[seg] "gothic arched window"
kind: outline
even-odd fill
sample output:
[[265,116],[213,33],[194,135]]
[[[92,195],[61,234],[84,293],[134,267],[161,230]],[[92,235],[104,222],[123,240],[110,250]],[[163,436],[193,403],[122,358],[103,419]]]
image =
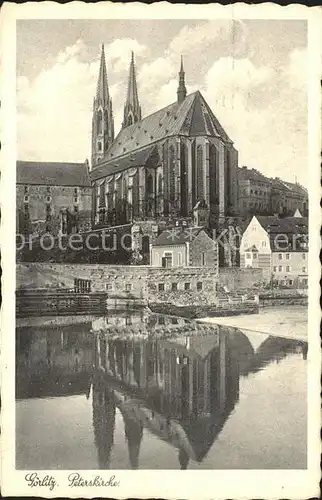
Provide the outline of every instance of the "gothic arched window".
[[175,198],[175,154],[174,147],[170,145],[169,152],[169,198],[172,203],[174,202]]
[[203,162],[204,164],[203,157],[204,157],[203,152],[203,146],[198,144],[197,148],[196,157],[197,169],[196,167],[197,173],[197,201],[204,199],[204,178],[203,180],[204,167]]
[[162,195],[163,191],[163,180],[161,172],[158,176],[158,194],[161,195]]
[[127,198],[128,187],[127,183],[127,179],[125,178],[123,178],[123,198],[127,199],[125,198]]
[[102,110],[99,110],[97,114],[97,134],[102,134],[103,126],[103,117]]
[[217,157],[218,153],[216,148],[214,144],[210,144],[209,151],[209,187],[210,205],[214,205],[218,204],[218,187],[217,185],[218,181],[218,177],[217,173],[218,165]]
[[153,178],[151,174],[149,174],[147,178],[147,192],[149,195],[153,194]]

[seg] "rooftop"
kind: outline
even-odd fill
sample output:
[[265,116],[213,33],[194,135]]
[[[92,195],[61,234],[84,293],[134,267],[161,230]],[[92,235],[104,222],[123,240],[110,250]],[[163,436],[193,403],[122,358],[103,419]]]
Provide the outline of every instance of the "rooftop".
[[194,136],[205,135],[219,137],[226,142],[232,143],[228,136],[222,127],[200,92],[198,91],[187,96],[182,103],[175,102],[147,116],[141,120],[129,126],[122,129],[107,152],[106,156],[102,162],[93,168],[91,176],[98,178],[95,172],[99,171],[101,176],[115,173],[116,168],[120,170],[131,167],[129,155],[135,155],[140,151],[146,151],[146,148],[167,137],[178,135]]
[[17,177],[16,184],[41,185],[64,186],[68,186],[91,187],[87,163],[52,162],[17,161],[16,167]]

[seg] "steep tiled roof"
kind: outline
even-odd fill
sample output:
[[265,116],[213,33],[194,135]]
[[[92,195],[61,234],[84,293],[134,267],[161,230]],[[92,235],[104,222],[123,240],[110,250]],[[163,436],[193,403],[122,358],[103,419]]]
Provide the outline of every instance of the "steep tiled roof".
[[17,184],[64,186],[77,186],[86,187],[91,185],[89,175],[88,168],[85,163],[46,162],[21,161],[17,161],[17,178],[16,180]]
[[237,173],[238,171],[238,178],[241,180],[251,180],[270,183],[270,180],[257,170],[253,169],[249,169],[245,167],[241,167],[243,168],[238,168]]
[[187,242],[190,242],[202,231],[203,227],[189,228],[183,229],[176,227],[171,230],[165,230],[158,236],[152,246],[172,246],[183,245]]
[[120,158],[118,158],[113,161],[108,162],[108,164],[102,164],[96,168],[91,171],[90,176],[92,180],[96,180],[104,176],[108,175],[115,174],[124,170],[132,167],[136,167],[141,165],[145,165],[153,150],[155,146],[152,145],[146,148],[135,151],[134,152]]
[[279,220],[279,218],[275,216],[256,216],[256,218],[263,228],[267,231],[268,227],[275,226],[278,224]]
[[308,217],[286,217],[278,220],[278,223],[270,226],[270,232],[277,234],[308,234]]
[[284,184],[293,192],[303,196],[308,196],[308,193],[306,189],[302,186],[300,184],[283,181],[283,185]]
[[227,142],[232,142],[224,130],[199,91],[198,91],[187,96],[182,103],[175,102],[164,108],[121,130],[110,147],[104,159],[93,171],[92,176],[94,176],[94,170],[101,169],[102,175],[108,175],[114,172],[114,167],[115,159],[119,164],[120,158],[126,158],[129,154],[139,150],[143,150],[161,140],[174,135],[208,135],[220,137]]
[[291,217],[279,218],[275,216],[255,216],[263,228],[271,233],[278,234],[304,234],[308,232],[308,217]]

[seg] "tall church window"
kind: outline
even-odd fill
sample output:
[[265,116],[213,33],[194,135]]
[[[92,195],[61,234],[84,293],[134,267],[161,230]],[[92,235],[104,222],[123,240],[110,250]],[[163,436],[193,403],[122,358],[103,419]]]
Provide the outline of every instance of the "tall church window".
[[227,200],[228,207],[231,203],[231,161],[230,152],[227,148],[226,153],[226,166],[224,174],[225,176],[225,197]]
[[181,216],[188,216],[188,170],[187,172],[188,164],[188,150],[186,145],[182,143],[180,150],[180,184],[181,198],[180,196],[181,202]]
[[197,173],[197,201],[199,201],[204,198],[204,181],[203,177],[204,169],[204,161],[203,146],[198,144],[197,149],[196,155],[197,161],[197,169],[196,167]]
[[154,194],[153,193],[153,178],[151,174],[150,173],[147,177],[147,191],[148,195]]
[[102,134],[103,126],[103,117],[102,110],[99,110],[97,114],[97,134]]
[[163,191],[163,180],[161,172],[158,176],[158,195],[162,195]]
[[139,214],[139,176],[137,171],[133,177],[132,197],[133,212],[133,216],[138,216]]
[[215,205],[219,203],[218,196],[218,177],[218,164],[217,157],[218,153],[216,148],[214,144],[210,144],[209,151],[209,187],[210,205]]
[[169,154],[169,198],[171,203],[173,203],[175,199],[175,154],[174,147],[170,145]]

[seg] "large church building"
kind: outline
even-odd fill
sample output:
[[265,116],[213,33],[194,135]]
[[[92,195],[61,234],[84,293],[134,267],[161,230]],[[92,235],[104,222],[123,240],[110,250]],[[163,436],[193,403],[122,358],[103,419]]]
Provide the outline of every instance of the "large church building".
[[200,201],[207,209],[206,226],[214,228],[236,213],[237,201],[237,185],[236,174],[238,159],[238,154],[231,140],[199,91],[187,95],[183,62],[181,62],[176,100],[171,104],[147,116],[142,116],[137,85],[134,53],[131,57],[126,101],[124,105],[124,116],[121,130],[115,138],[112,102],[109,92],[104,47],[103,45],[96,93],[93,104],[92,135],[91,176],[93,187],[93,227],[102,228],[150,221],[157,225],[163,221],[175,221],[179,219],[193,220],[194,209]]

